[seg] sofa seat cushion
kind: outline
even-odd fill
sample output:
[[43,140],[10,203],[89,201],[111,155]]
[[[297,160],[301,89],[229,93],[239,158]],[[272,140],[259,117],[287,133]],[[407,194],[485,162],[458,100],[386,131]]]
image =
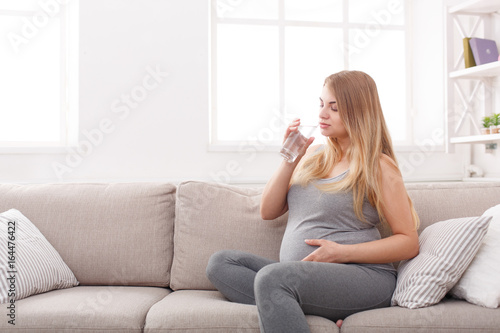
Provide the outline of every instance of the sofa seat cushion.
[[436,305],[418,309],[411,309],[399,307],[391,307],[366,311],[354,314],[345,319],[342,328],[342,333],[359,333],[363,332],[376,333],[423,332],[430,333],[485,332],[498,333],[500,325],[500,308],[496,309],[490,309],[479,306],[460,300],[446,298]]
[[150,287],[130,287],[108,286],[93,287],[89,286],[80,286],[72,288],[52,291],[32,296],[16,302],[15,327],[7,322],[7,318],[0,321],[0,331],[17,333],[24,332],[36,333],[40,332],[61,333],[76,333],[133,332],[140,333],[143,329],[147,313],[151,306],[169,294],[170,290],[166,288]]
[[[182,290],[175,291],[153,306],[149,312],[146,319],[145,333],[179,332],[188,333],[200,333],[204,332],[219,333],[246,332],[259,332],[258,312],[256,306],[229,302],[224,296],[217,291],[195,290]],[[312,333],[340,332],[334,322],[318,316],[306,316]]]
[[20,211],[33,222],[48,241],[54,247],[82,285],[123,285],[164,287],[169,285],[173,246],[172,242],[175,205],[175,186],[167,183],[80,183],[66,184],[34,184],[28,185],[0,184],[0,212],[13,208]]

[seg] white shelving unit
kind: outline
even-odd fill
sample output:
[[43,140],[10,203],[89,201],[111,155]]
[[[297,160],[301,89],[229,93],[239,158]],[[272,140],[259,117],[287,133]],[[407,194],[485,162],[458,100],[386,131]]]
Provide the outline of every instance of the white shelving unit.
[[[482,116],[499,112],[497,105],[495,112],[492,97],[494,91],[494,82],[500,75],[500,61],[494,62],[469,68],[464,68],[463,47],[462,39],[466,37],[478,37],[499,40],[500,36],[494,36],[494,22],[498,22],[500,18],[500,0],[466,0],[459,4],[447,8],[446,17],[446,103],[447,151],[453,152],[456,144],[477,144],[492,143],[500,141],[500,134],[480,135],[480,123]],[[481,100],[477,102],[477,96],[483,96]],[[483,32],[477,32],[482,28]]]
[[449,13],[454,14],[462,14],[460,13],[468,14],[472,13],[473,14],[487,14],[495,12],[499,10],[498,0],[468,0],[456,5],[449,8]]
[[499,61],[481,65],[459,70],[448,73],[450,78],[471,78],[469,79],[488,77],[495,77],[500,75],[500,62]]
[[473,143],[477,144],[482,143],[492,143],[496,141],[500,141],[500,134],[488,134],[484,135],[480,135],[466,136],[454,137],[450,138],[450,142],[453,143],[457,144],[462,143],[469,143],[473,144]]

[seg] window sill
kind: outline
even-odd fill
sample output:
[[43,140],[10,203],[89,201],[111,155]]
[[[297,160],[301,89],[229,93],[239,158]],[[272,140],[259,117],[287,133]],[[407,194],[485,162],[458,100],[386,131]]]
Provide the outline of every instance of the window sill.
[[0,147],[0,155],[7,155],[30,154],[68,154],[67,147],[56,146],[58,147],[31,147]]
[[[239,152],[279,152],[281,148],[281,144],[267,144],[255,142],[256,143],[243,143],[237,144],[239,143],[226,143],[208,144],[208,152],[232,152],[230,153]],[[424,145],[396,145],[393,150],[397,153],[427,152],[445,152],[445,146],[443,145],[428,146]]]
[[251,143],[247,143],[241,142],[243,143],[228,143],[208,144],[208,152],[277,152],[281,149],[281,145],[276,144],[258,143],[260,142]]

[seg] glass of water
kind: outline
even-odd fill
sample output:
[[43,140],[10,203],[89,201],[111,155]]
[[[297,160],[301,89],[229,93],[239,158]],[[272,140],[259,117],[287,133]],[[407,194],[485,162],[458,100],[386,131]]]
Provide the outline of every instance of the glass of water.
[[308,140],[312,135],[318,126],[319,125],[300,125],[297,130],[290,133],[283,145],[279,153],[290,163],[294,162],[298,156],[300,151],[306,144]]

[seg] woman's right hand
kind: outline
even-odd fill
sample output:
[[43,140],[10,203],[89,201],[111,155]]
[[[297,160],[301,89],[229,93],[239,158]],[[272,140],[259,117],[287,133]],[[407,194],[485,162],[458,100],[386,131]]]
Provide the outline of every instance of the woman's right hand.
[[[294,118],[287,128],[285,134],[283,142],[283,144],[292,133],[293,132],[297,132],[300,125],[300,119],[298,118]],[[296,165],[300,160],[306,153],[307,150],[314,140],[316,138],[312,137],[309,137],[304,143],[304,145],[300,151],[299,149],[298,155],[294,163]]]

